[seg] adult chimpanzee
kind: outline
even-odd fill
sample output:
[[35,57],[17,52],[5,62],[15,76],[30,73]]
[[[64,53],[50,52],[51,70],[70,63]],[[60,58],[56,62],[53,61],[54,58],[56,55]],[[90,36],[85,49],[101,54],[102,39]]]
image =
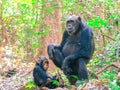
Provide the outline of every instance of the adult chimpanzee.
[[47,72],[48,66],[49,68],[49,63],[47,58],[43,56],[42,57],[41,55],[40,60],[37,61],[39,62],[36,62],[35,68],[33,70],[33,75],[35,84],[38,86],[52,88],[50,89],[55,88],[58,86],[54,84],[53,85],[52,81],[57,79],[57,75],[52,75]]
[[65,74],[68,78],[71,83],[71,84],[75,84],[75,83],[77,80],[74,78],[71,77],[74,75],[78,76],[78,81],[86,80],[88,80],[88,74],[86,66],[87,62],[88,63],[92,56],[94,51],[94,41],[93,36],[92,29],[81,20],[81,17],[80,17],[76,15],[73,15],[69,17],[66,22],[66,30],[64,32],[61,44],[60,45],[50,44],[48,46],[48,54],[50,59],[52,59],[52,60],[56,66],[62,69]]

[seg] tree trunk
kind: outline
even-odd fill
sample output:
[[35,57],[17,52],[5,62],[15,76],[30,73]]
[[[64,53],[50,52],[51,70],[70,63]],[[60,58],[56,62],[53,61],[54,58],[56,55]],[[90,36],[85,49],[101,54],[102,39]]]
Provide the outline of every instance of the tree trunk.
[[[52,15],[54,16],[50,17],[48,16],[46,19],[44,24],[48,26],[50,26],[50,31],[49,35],[44,37],[43,39],[44,41],[40,44],[42,44],[41,55],[47,56],[48,58],[47,50],[47,46],[51,43],[60,44],[61,40],[62,36],[61,38],[62,34],[62,31],[60,17],[61,17],[59,8],[56,8],[56,10],[52,12]],[[55,66],[51,60],[49,60],[50,64],[50,68],[48,69],[53,70],[55,69]],[[56,4],[59,5],[60,5],[60,1],[58,0],[57,0]],[[48,5],[52,6],[52,3],[48,2]]]
[[2,25],[1,29],[2,33],[1,35],[2,41],[1,46],[5,46],[8,42],[6,32],[7,32],[6,29],[5,25],[2,19],[2,17],[0,17],[0,24]]
[[[103,20],[105,16],[104,13],[104,6],[100,6],[96,4],[96,15],[101,17]],[[101,49],[102,48],[102,44],[105,45],[105,40],[103,35],[101,34],[104,32],[104,28],[100,28],[102,29],[98,30],[98,34],[100,37],[99,41],[97,43],[99,44],[100,48]],[[104,53],[101,51],[103,50],[99,50],[99,53]]]

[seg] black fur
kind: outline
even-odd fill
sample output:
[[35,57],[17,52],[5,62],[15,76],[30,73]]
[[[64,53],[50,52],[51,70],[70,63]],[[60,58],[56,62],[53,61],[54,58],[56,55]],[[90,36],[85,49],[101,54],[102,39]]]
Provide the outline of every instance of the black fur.
[[52,84],[52,81],[56,79],[56,75],[53,75],[49,74],[45,69],[44,71],[43,65],[44,67],[44,62],[49,60],[45,57],[43,56],[40,57],[40,62],[36,62],[35,66],[33,70],[33,75],[35,84],[38,86],[44,87],[43,86],[53,89],[51,88],[55,88],[58,86],[54,84]]
[[[77,79],[75,79],[69,76],[75,75],[78,76],[78,80],[82,80],[87,79],[88,81],[88,74],[86,66],[87,62],[88,63],[92,56],[94,51],[94,41],[93,36],[92,29],[83,22],[79,16],[74,15],[69,17],[66,24],[66,30],[64,32],[61,44],[60,45],[50,44],[48,46],[48,54],[50,59],[52,59],[52,60],[56,66],[62,69],[63,71],[67,76],[71,83],[71,84],[75,84],[75,83]],[[68,23],[71,24],[70,28],[67,27]],[[70,21],[74,23],[69,23],[68,21]]]

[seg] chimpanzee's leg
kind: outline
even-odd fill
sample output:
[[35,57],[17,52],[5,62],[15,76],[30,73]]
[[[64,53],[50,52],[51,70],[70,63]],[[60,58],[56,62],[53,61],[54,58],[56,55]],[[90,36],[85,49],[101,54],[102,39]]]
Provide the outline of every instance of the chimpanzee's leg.
[[57,47],[53,44],[49,44],[47,50],[50,60],[51,58],[52,60],[57,67],[61,68],[63,60],[64,60],[64,57],[62,53],[59,48],[54,48]]
[[77,80],[77,78],[74,78],[78,75],[67,75],[67,77],[71,85],[75,85],[75,84]]
[[71,71],[67,73],[70,73],[66,75],[65,73],[64,73],[67,77],[71,85],[75,85],[75,84],[78,79],[78,63],[76,59],[74,62],[70,63],[69,68],[67,69],[71,69]]
[[37,64],[33,70],[33,73],[34,81],[37,86],[40,86],[45,84],[47,80],[47,76],[46,72],[39,66]]
[[86,64],[88,60],[84,58],[80,58],[79,60],[78,58],[78,80],[82,81],[83,80],[88,80],[88,74]]

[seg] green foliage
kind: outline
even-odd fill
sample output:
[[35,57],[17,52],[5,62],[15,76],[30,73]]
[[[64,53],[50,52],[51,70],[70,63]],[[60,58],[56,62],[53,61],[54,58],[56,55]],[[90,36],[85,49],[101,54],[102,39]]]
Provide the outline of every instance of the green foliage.
[[110,79],[112,81],[115,77],[116,76],[115,72],[111,72],[107,70],[108,71],[104,71],[103,73],[103,77],[102,75],[101,78]]
[[36,87],[36,86],[33,81],[29,81],[25,87],[25,90],[34,90],[32,89]]
[[95,59],[90,61],[90,64],[93,66],[101,64],[100,63],[99,59],[96,57]]
[[[59,8],[61,12],[62,18],[61,16],[62,24],[65,24],[66,17],[72,14],[76,14],[81,16],[88,22],[86,23],[92,27],[93,27],[94,35],[96,43],[96,49],[93,58],[94,59],[90,61],[90,66],[92,67],[93,71],[97,71],[95,67],[100,67],[100,68],[106,65],[109,65],[114,62],[119,60],[120,56],[120,33],[119,29],[120,25],[120,4],[119,6],[120,0],[80,0],[82,1],[76,0],[61,0],[60,3],[60,7],[55,0],[8,0],[0,0],[0,18],[2,18],[3,22],[5,25],[7,31],[7,35],[8,39],[10,45],[15,45],[14,50],[17,55],[22,57],[26,57],[28,55],[32,57],[36,56],[38,53],[39,48],[41,48],[42,44],[42,37],[49,35],[50,31],[50,26],[46,26],[44,23],[47,16],[52,17],[54,13],[51,13],[57,9],[55,8]],[[117,86],[112,83],[113,80],[116,75],[117,74],[113,73],[107,71],[102,74],[104,74],[103,78],[107,78],[111,80],[110,87],[115,90],[117,90]],[[97,41],[101,40],[100,37],[105,37],[101,39],[106,43],[101,43],[101,47]],[[0,22],[0,34],[2,37],[2,30],[1,30],[3,25]],[[63,78],[67,85],[70,85],[66,78]],[[54,84],[60,84],[56,81],[53,81]],[[73,78],[77,78],[79,77],[73,75]],[[47,5],[50,3],[52,6]],[[99,53],[100,50],[103,53]],[[107,36],[102,36],[103,34]],[[103,30],[103,32],[99,31]],[[2,38],[0,38],[1,42]],[[64,31],[64,29],[61,30]],[[29,85],[32,86],[32,84]]]
[[[3,5],[0,8],[1,15],[4,21],[5,24],[6,22],[6,26],[8,34],[12,36],[12,33],[16,32],[13,38],[14,39],[10,39],[10,44],[15,44],[21,50],[20,52],[27,53],[23,55],[27,55],[28,52],[25,52],[30,50],[34,55],[37,55],[36,51],[40,48],[41,48],[41,43],[42,39],[39,37],[41,36],[43,37],[49,34],[50,30],[50,27],[45,25],[44,24],[45,18],[49,16],[53,16],[52,12],[58,8],[60,9],[62,13],[62,17],[61,19],[63,22],[64,24],[65,20],[66,16],[67,16],[70,14],[77,14],[83,16],[84,16],[85,19],[90,26],[94,27],[95,30],[100,30],[101,28],[105,28],[105,32],[102,32],[106,34],[109,33],[107,32],[114,29],[114,25],[117,19],[118,20],[120,17],[120,15],[118,11],[120,7],[119,6],[119,1],[117,0],[85,0],[81,1],[71,0],[64,0],[60,1],[61,5],[60,7],[56,2],[56,0],[48,0],[50,1],[42,0],[0,0],[0,5]],[[105,16],[105,18],[101,18],[101,16],[96,15],[96,10],[97,6],[100,7],[104,8],[104,12],[100,12],[98,13],[103,13]],[[112,32],[114,36],[115,39],[116,37],[118,41],[119,39],[120,34],[117,34],[117,32]],[[18,55],[22,56],[19,52],[19,50],[19,49],[15,48],[16,50],[17,55]],[[47,3],[51,3],[53,5],[51,6],[47,5]],[[96,35],[95,34],[96,38],[100,38]],[[0,28],[2,27],[0,24]],[[113,57],[112,55],[109,57]],[[119,22],[118,25],[120,25]],[[33,54],[29,55],[32,56],[32,55]]]
[[116,73],[112,71],[107,70],[103,72],[103,76],[102,74],[100,78],[104,79],[108,79],[110,83],[108,83],[110,89],[111,88],[113,90],[119,90],[120,88],[120,86],[117,85],[117,81],[115,80],[114,80],[116,76]]
[[74,75],[72,75],[70,76],[76,79],[78,79],[78,76]]
[[84,83],[84,81],[77,81],[76,84],[78,86],[85,84]]
[[120,90],[120,86],[117,85],[116,80],[112,81],[111,80],[109,87],[113,90]]
[[63,77],[61,77],[64,82],[65,87],[66,86],[70,86],[72,84],[67,80],[69,79],[65,76],[60,75]]
[[87,21],[88,25],[92,26],[93,27],[101,29],[101,28],[106,26],[107,24],[106,20],[104,20],[98,16],[95,17],[91,20],[89,20]]
[[[30,51],[32,53],[29,53],[30,56],[33,56],[33,54],[32,54],[33,52],[35,57],[37,54],[36,50],[37,51],[40,47],[41,49],[41,43],[42,39],[40,39],[40,36],[44,37],[45,36],[49,34],[50,30],[49,26],[43,25],[43,20],[44,22],[43,15],[44,15],[42,6],[45,4],[45,0],[1,0],[2,7],[0,11],[1,11],[2,17],[4,21],[7,25],[6,26],[8,34],[12,35],[13,32],[17,32],[14,35],[13,39],[10,41],[10,45],[11,44],[17,43],[15,45],[19,48],[15,48],[16,55],[20,56],[25,57],[28,55],[28,52],[26,51]],[[52,13],[53,10],[55,10],[55,6],[53,7],[46,7],[45,9],[49,14]],[[20,53],[21,51],[23,53]],[[19,51],[20,49],[20,52]]]
[[114,42],[114,44],[110,45],[111,44],[107,44],[105,48],[107,50],[107,54],[108,58],[112,61],[114,61],[118,60],[119,57],[120,59],[120,45],[119,47],[120,43],[118,42]]
[[72,84],[70,82],[66,82],[66,86],[70,86]]
[[60,84],[59,81],[55,80],[54,81],[53,79],[52,84],[59,85]]

